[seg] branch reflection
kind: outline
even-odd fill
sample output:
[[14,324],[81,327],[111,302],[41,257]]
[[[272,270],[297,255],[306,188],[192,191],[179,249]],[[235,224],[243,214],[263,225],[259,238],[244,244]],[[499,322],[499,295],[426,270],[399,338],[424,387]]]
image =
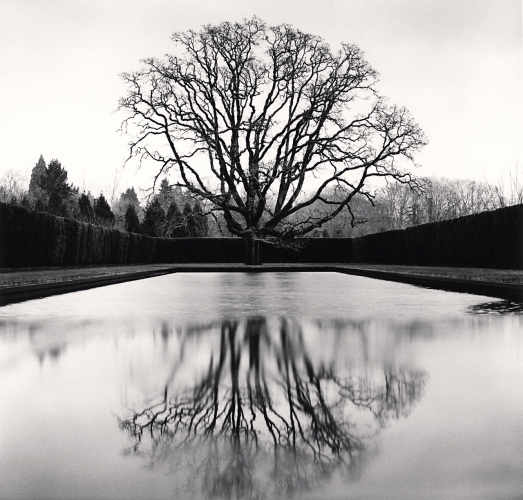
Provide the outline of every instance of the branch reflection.
[[[120,427],[128,433],[132,443],[126,453],[143,457],[150,468],[167,465],[173,473],[183,476],[192,496],[200,494],[212,498],[244,498],[287,497],[299,491],[310,490],[338,473],[349,479],[358,476],[363,466],[374,455],[373,439],[389,420],[407,416],[423,392],[426,376],[421,371],[386,368],[378,375],[353,376],[349,367],[338,368],[333,362],[314,362],[304,343],[304,334],[299,324],[282,317],[275,326],[260,316],[242,321],[225,321],[219,325],[192,328],[184,333],[189,337],[217,333],[220,339],[193,387],[187,387],[182,376],[176,375],[165,385],[162,396],[119,420]],[[175,364],[192,362],[182,356]],[[180,373],[177,367],[172,373]]]

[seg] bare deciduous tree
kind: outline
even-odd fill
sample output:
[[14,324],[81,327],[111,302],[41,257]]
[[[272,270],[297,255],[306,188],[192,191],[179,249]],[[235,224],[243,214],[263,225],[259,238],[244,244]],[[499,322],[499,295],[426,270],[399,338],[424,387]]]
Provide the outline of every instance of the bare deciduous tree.
[[23,174],[17,170],[9,169],[3,176],[0,180],[0,201],[6,203],[12,200],[17,200],[22,197],[24,191],[23,184],[26,180]]
[[492,194],[496,204],[500,207],[504,207],[523,203],[523,173],[520,166],[517,163],[514,168],[508,171],[508,176],[502,171],[496,183],[490,185]]
[[[172,168],[178,173],[179,184],[223,214],[230,232],[245,239],[247,263],[260,263],[259,240],[276,243],[311,232],[349,207],[356,194],[371,196],[366,187],[367,180],[378,177],[391,177],[405,183],[415,182],[405,166],[414,163],[413,154],[426,143],[424,134],[405,109],[388,105],[376,90],[377,73],[366,61],[358,47],[346,43],[334,54],[321,37],[304,33],[287,25],[269,26],[256,17],[239,23],[224,23],[214,26],[208,25],[198,32],[175,33],[172,38],[180,50],[176,55],[168,55],[165,60],[147,59],[143,70],[122,75],[128,86],[128,95],[120,101],[120,108],[129,114],[121,128],[131,134],[130,154],[158,164],[156,180]],[[346,196],[341,200],[329,198],[329,188],[337,185],[346,187]],[[305,210],[319,199],[328,209],[317,217]]]
[[[395,181],[388,183],[376,192],[372,206],[365,199],[355,197],[351,207],[355,217],[356,226],[350,224],[351,218],[346,214],[326,224],[330,236],[359,236],[387,230],[403,229],[415,225],[436,222],[491,210],[518,203],[518,192],[523,192],[514,175],[508,188],[501,183],[493,184],[471,180],[452,179],[431,177],[418,179],[419,189],[413,189],[409,186]],[[317,204],[310,209],[321,211]],[[343,190],[338,196],[343,196]]]

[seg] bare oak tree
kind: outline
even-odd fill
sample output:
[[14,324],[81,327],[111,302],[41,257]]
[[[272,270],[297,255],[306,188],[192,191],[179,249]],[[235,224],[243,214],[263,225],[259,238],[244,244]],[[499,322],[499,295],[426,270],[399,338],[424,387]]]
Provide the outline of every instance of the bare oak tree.
[[[414,162],[413,156],[426,142],[424,134],[405,109],[389,105],[376,89],[377,73],[365,60],[359,47],[345,43],[335,54],[322,38],[302,32],[288,25],[270,26],[254,17],[239,23],[225,23],[204,26],[202,30],[173,34],[179,52],[164,59],[146,59],[143,70],[121,75],[128,86],[127,96],[121,100],[119,108],[128,113],[121,129],[131,134],[130,156],[157,163],[157,179],[173,168],[178,183],[195,196],[206,200],[211,210],[222,212],[231,233],[243,238],[246,244],[246,263],[260,264],[259,241],[281,243],[314,230],[346,209],[351,214],[351,202],[358,192],[371,199],[372,195],[366,186],[367,180],[377,177],[390,177],[408,184],[415,181],[406,168]],[[329,198],[329,187],[345,186],[347,195],[343,200]],[[320,199],[326,209],[315,217],[305,209]]]

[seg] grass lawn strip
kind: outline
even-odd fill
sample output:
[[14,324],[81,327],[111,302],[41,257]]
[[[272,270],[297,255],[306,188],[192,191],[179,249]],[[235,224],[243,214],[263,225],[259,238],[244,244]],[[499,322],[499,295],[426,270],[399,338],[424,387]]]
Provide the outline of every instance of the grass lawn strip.
[[61,267],[27,268],[0,269],[0,288],[4,287],[21,286],[39,284],[54,283],[89,278],[93,278],[148,271],[159,270],[172,267],[172,265],[160,264],[155,264],[145,265],[140,264],[136,265],[123,265],[87,266]]
[[[179,268],[180,272],[183,272],[184,264],[138,264],[134,265],[120,265],[57,267],[0,269],[0,287],[8,287],[61,282],[87,278],[91,278],[165,269]],[[336,266],[364,270],[382,271],[396,273],[433,277],[467,279],[499,283],[523,284],[523,270],[464,268],[421,266],[384,265],[364,264],[336,264]],[[238,267],[238,263],[217,265],[225,271],[230,267]],[[195,265],[191,263],[190,267],[201,266],[203,270],[211,264]],[[307,268],[313,264],[303,264],[299,267]],[[294,269],[298,265],[291,265]]]
[[478,268],[466,268],[446,267],[424,266],[389,265],[369,264],[341,264],[341,266],[355,269],[379,271],[433,277],[445,278],[466,279],[498,283],[523,284],[523,270],[490,269]]

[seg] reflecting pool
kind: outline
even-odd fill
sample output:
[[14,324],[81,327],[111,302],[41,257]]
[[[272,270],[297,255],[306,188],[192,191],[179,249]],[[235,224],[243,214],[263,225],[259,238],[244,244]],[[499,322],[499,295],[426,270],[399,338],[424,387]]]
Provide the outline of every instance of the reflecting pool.
[[337,273],[181,273],[0,307],[0,499],[131,498],[268,498],[397,499],[523,498],[523,313],[521,305],[484,297],[439,291]]

